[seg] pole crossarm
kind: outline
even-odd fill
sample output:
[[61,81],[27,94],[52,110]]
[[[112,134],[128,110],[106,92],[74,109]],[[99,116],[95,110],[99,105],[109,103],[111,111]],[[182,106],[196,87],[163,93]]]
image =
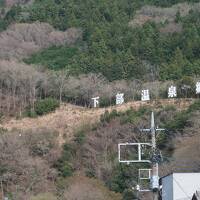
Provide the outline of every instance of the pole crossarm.
[[[150,128],[148,129],[140,129],[141,132],[151,132],[153,130]],[[155,128],[155,131],[165,131],[167,129],[161,128]]]

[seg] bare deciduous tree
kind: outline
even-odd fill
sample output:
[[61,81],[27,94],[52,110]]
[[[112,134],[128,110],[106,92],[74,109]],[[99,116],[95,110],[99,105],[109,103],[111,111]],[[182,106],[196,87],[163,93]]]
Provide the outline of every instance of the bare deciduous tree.
[[37,23],[28,24],[24,23],[11,25],[7,30],[1,33],[0,34],[0,58],[5,59],[9,59],[14,57],[17,58],[23,58],[43,48],[46,48],[53,45],[59,46],[64,44],[68,45],[72,44],[82,37],[82,33],[80,29],[75,28],[71,28],[65,31],[65,32],[53,30],[55,29],[50,25],[46,23],[42,23],[36,22]]
[[15,61],[7,61],[1,60],[0,63],[0,82],[1,90],[0,88],[1,94],[1,111],[3,111],[3,108],[7,108],[6,109],[9,114],[12,110],[15,111],[16,109],[20,112],[20,114],[24,107],[25,107],[30,104],[33,110],[34,108],[34,104],[38,92],[41,88],[41,83],[43,80],[43,73],[38,72],[38,71],[31,66],[26,65],[22,63],[19,63]]
[[3,134],[0,138],[0,166],[2,170],[0,175],[3,181],[3,188],[6,194],[7,191],[12,192],[12,194],[16,196],[16,199],[29,199],[29,196],[33,193],[47,192],[54,191],[55,187],[54,182],[57,175],[57,171],[49,166],[52,165],[48,163],[48,157],[52,157],[51,156],[52,149],[57,150],[56,136],[57,137],[55,133],[49,130],[39,129],[41,130],[29,131],[25,133],[15,131],[15,132]]

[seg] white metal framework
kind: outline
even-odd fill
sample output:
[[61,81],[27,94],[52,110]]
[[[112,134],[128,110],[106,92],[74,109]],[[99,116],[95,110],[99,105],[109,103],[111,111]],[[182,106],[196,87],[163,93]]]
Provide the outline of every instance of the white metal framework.
[[[143,181],[149,181],[149,185],[150,185],[150,181],[152,174],[152,169],[139,169],[138,180],[139,186],[140,186],[138,191],[141,192],[149,192],[151,191],[150,187],[148,188],[141,188],[142,182]],[[146,173],[147,176],[143,176],[145,175],[142,173]]]
[[[152,169],[139,169],[139,179],[142,180],[150,180],[151,178]],[[147,177],[145,177],[142,175],[146,172],[147,172]],[[143,171],[144,173],[142,173]]]
[[[152,145],[149,143],[119,143],[118,146],[118,159],[120,163],[125,163],[129,164],[130,163],[149,163],[152,161],[148,160],[142,159],[142,150],[141,152],[142,147],[147,146],[151,147]],[[123,146],[136,146],[137,148],[137,159],[135,160],[130,160],[126,159],[124,161],[121,157],[121,147]]]

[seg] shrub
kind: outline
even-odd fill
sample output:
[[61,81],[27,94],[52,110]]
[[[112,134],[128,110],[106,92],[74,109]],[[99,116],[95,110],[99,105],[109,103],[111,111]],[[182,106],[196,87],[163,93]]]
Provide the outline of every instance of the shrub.
[[2,127],[0,127],[0,135],[5,134],[7,131],[8,130]]
[[159,92],[159,97],[164,99],[167,98],[168,94],[167,95],[167,90],[165,89],[160,89]]
[[110,112],[106,110],[104,114],[101,115],[100,119],[101,123],[103,123],[107,122],[108,123],[113,119],[118,116],[120,115],[118,113],[115,109],[113,110],[109,113]]
[[107,107],[113,105],[115,105],[115,98],[114,97],[111,99],[110,99],[106,97],[102,97],[100,100],[100,107]]
[[137,196],[134,191],[130,189],[126,189],[123,193],[123,200],[130,200],[138,198],[137,197]]
[[58,133],[52,130],[51,130],[44,128],[38,128],[35,132],[30,130],[23,136],[24,140],[24,144],[28,147],[29,153],[32,157],[39,156],[41,157],[49,154],[51,150],[57,146],[57,142],[56,140],[58,136]]
[[200,100],[199,100],[195,102],[191,105],[190,106],[186,111],[184,111],[177,113],[174,119],[169,121],[166,125],[166,128],[169,130],[177,130],[182,131],[184,127],[188,125],[188,123],[187,123],[189,118],[192,113],[193,112],[199,110],[200,110]]
[[113,175],[110,180],[106,183],[109,188],[114,191],[117,192],[123,193],[125,190],[137,184],[138,172],[138,168],[146,168],[150,166],[147,164],[143,164],[139,163],[134,165],[129,165],[119,164],[115,166],[113,173]]
[[141,99],[141,94],[137,93],[134,95],[134,100],[136,101],[140,101]]
[[0,113],[0,122],[1,122],[3,117],[3,113],[1,111]]
[[187,124],[188,116],[187,112],[183,111],[185,112],[181,112],[176,115],[174,119],[167,123],[166,128],[169,130],[179,130],[181,131],[185,126]]
[[36,112],[31,110],[31,109],[29,106],[26,111],[23,113],[23,117],[27,117],[36,118],[37,116]]
[[168,137],[167,137],[166,133],[161,132],[161,133],[157,135],[156,139],[157,141],[156,140],[157,144],[158,148],[159,146],[159,149],[164,149],[165,148],[168,141]]
[[164,111],[168,112],[169,111],[176,111],[176,107],[173,105],[168,105],[164,107]]
[[85,175],[90,178],[94,178],[95,176],[95,170],[91,168],[88,168],[87,170],[86,168]]
[[73,174],[73,170],[74,171],[72,166],[69,162],[65,161],[65,163],[64,161],[62,165],[59,169],[60,175],[64,177],[68,177],[72,175]]
[[48,141],[39,141],[38,143],[31,146],[31,151],[32,155],[37,156],[42,156],[48,153],[51,148],[51,143],[50,145]]
[[86,136],[85,137],[85,132],[80,130],[81,131],[79,131],[75,134],[75,138],[74,141],[80,145],[81,145],[85,142]]
[[72,162],[72,159],[75,153],[75,150],[73,145],[71,144],[66,144],[68,143],[64,144],[62,154],[61,156],[54,165],[54,167],[58,169],[59,173],[59,175],[63,177],[67,177],[72,175],[74,170]]
[[37,101],[35,104],[35,113],[38,115],[43,115],[49,113],[53,111],[55,111],[56,108],[59,107],[59,102],[56,100],[52,98],[45,98],[47,99]]
[[137,122],[140,118],[144,116],[144,114],[148,114],[150,110],[149,108],[145,107],[140,107],[138,111],[137,111],[132,108],[128,109],[124,114],[120,115],[120,123],[123,124],[129,123],[133,123]]
[[195,84],[192,78],[188,76],[184,76],[181,80],[177,81],[177,89],[178,95],[179,97],[183,97],[187,98],[195,96]]
[[195,111],[200,110],[200,100],[196,101],[189,107],[188,112],[191,112]]

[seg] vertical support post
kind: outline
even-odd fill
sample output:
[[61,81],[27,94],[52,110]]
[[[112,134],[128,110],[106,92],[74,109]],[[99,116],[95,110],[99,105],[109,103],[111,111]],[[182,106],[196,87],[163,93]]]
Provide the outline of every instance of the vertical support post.
[[138,156],[140,162],[141,160],[141,144],[138,144]]
[[151,118],[151,127],[150,131],[151,129],[152,141],[152,151],[153,155],[152,168],[152,176],[151,180],[153,193],[153,200],[158,200],[158,189],[159,185],[158,181],[159,183],[158,168],[158,164],[154,158],[156,155],[156,131],[154,119],[154,114],[152,111]]
[[120,152],[121,154],[120,149],[120,144],[118,144],[118,159],[120,162]]
[[3,200],[4,198],[4,193],[3,186],[2,179],[1,177],[0,183],[1,187],[2,199]]

